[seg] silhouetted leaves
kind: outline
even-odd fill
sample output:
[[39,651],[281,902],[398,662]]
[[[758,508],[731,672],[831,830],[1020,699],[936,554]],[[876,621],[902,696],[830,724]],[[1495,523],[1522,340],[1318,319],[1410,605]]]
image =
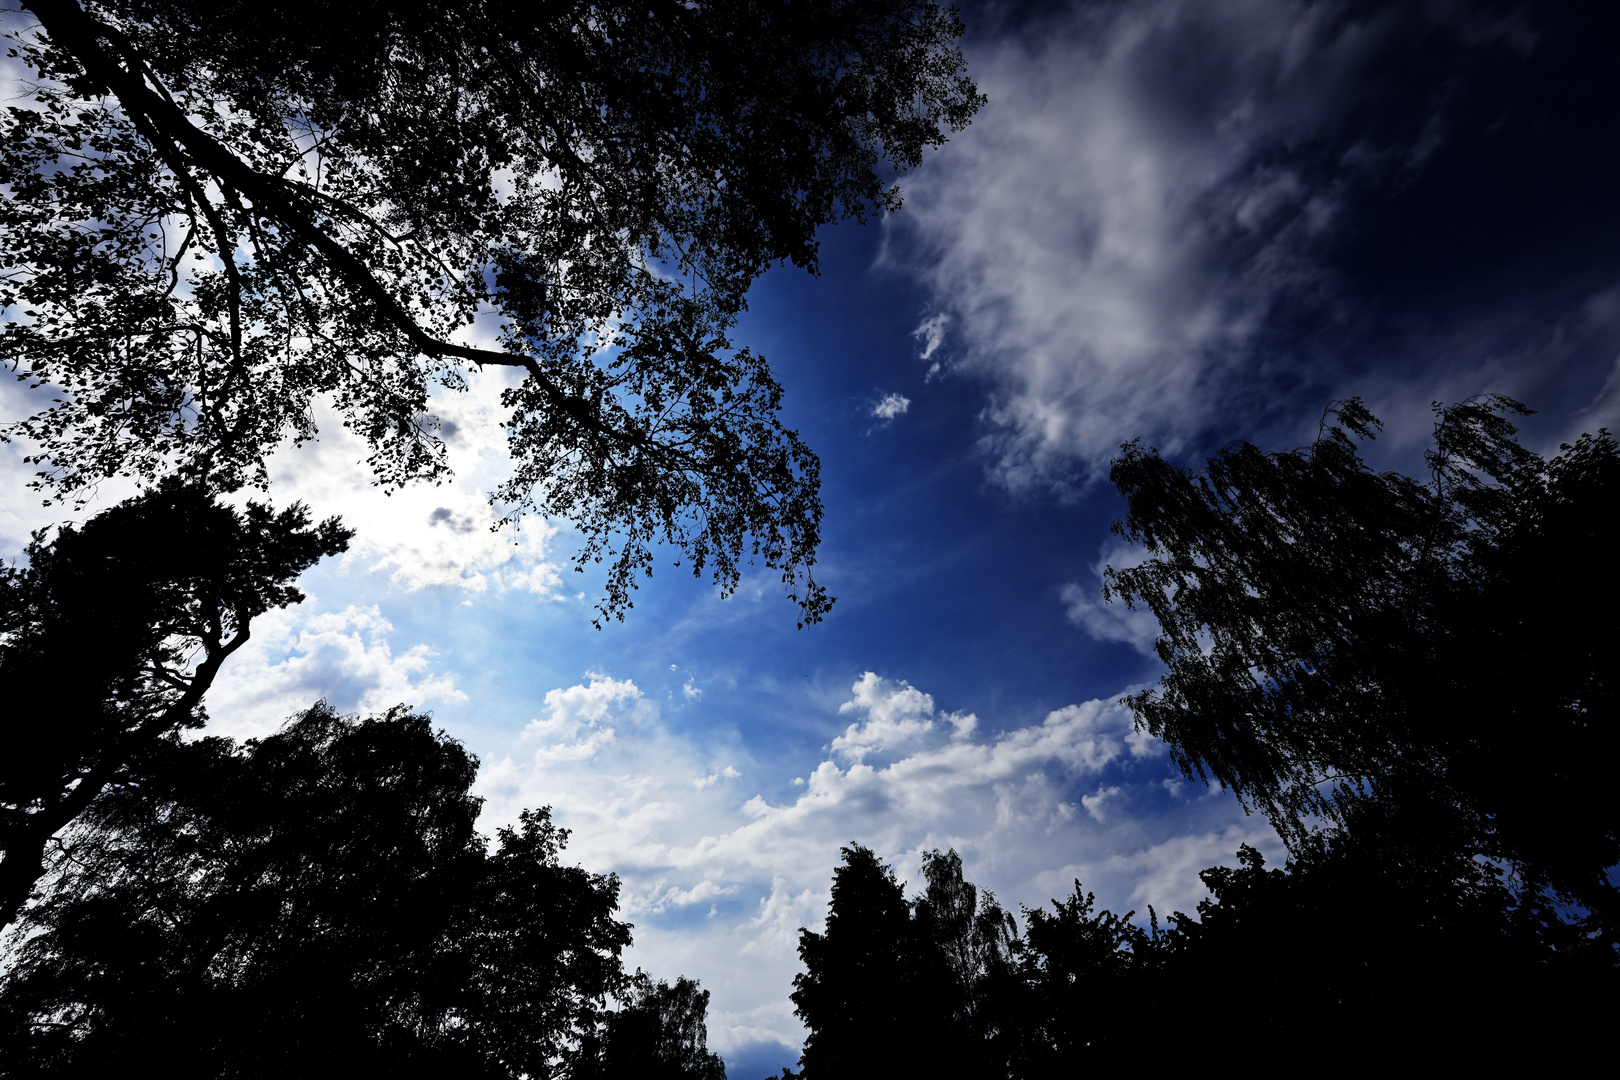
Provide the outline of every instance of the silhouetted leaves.
[[[809,1031],[800,1065],[803,1079],[955,1075],[1041,1080],[1096,1070],[1171,1069],[1258,1053],[1275,1061],[1320,1060],[1324,1070],[1410,1060],[1477,1066],[1495,1064],[1504,1053],[1533,1053],[1546,1063],[1606,1051],[1609,1018],[1620,1001],[1620,968],[1614,948],[1535,891],[1518,888],[1499,866],[1460,854],[1438,859],[1426,835],[1415,847],[1406,821],[1356,819],[1348,832],[1310,834],[1284,870],[1267,869],[1259,852],[1244,846],[1235,867],[1214,867],[1200,875],[1211,893],[1192,917],[1177,913],[1162,928],[1150,908],[1148,927],[1104,909],[1080,886],[1049,909],[1025,910],[1025,935],[990,901],[977,912],[990,934],[926,929],[941,894],[970,895],[955,854],[929,856],[927,894],[914,900],[910,926],[895,917],[901,887],[868,850],[846,848],[824,936],[801,931],[801,956],[807,966],[794,997]],[[982,959],[964,969],[951,965],[975,941]]]
[[0,678],[7,691],[6,751],[0,761],[0,923],[9,922],[38,875],[46,840],[87,806],[103,786],[142,768],[141,757],[164,735],[202,725],[201,700],[225,659],[247,640],[251,620],[268,610],[303,600],[293,581],[319,558],[345,550],[351,533],[333,519],[313,526],[301,504],[277,513],[256,502],[234,511],[193,486],[171,484],[100,513],[79,527],[63,526],[50,544],[39,535],[27,549],[27,567],[0,567]]
[[1246,443],[1230,444],[1195,475],[1133,442],[1115,462],[1112,476],[1129,503],[1115,530],[1154,556],[1137,567],[1106,573],[1106,595],[1149,607],[1162,627],[1156,649],[1167,669],[1158,687],[1127,699],[1142,726],[1166,741],[1188,777],[1214,778],[1263,811],[1291,844],[1304,842],[1314,818],[1342,823],[1366,804],[1389,803],[1408,826],[1430,819],[1442,859],[1454,843],[1483,856],[1511,859],[1525,873],[1606,914],[1611,935],[1620,925],[1620,897],[1604,872],[1620,861],[1620,807],[1604,796],[1620,746],[1614,678],[1620,643],[1612,612],[1620,602],[1620,580],[1607,523],[1620,490],[1620,450],[1607,434],[1585,437],[1548,462],[1521,448],[1505,416],[1525,409],[1507,398],[1489,397],[1437,410],[1429,482],[1367,469],[1351,437],[1370,437],[1378,422],[1356,401],[1336,404],[1318,441],[1295,452],[1266,453]]
[[[718,1078],[724,1069],[703,1044],[704,993],[685,979],[670,987],[624,976],[619,960],[631,927],[614,919],[618,880],[561,863],[566,836],[543,810],[525,812],[516,828],[501,830],[492,852],[473,828],[481,801],[469,795],[477,764],[460,746],[402,708],[362,723],[318,705],[272,737],[236,746],[225,740],[165,741],[141,781],[111,787],[66,836],[45,898],[29,911],[0,991],[6,1075],[77,1075],[161,1059],[166,1076],[450,1075],[499,1077],[585,1075],[574,1067],[609,1066],[599,1074]],[[624,1072],[624,1063],[658,1062],[664,1071]],[[614,994],[628,999],[623,1013],[604,1011]],[[581,1044],[607,1048],[581,1062]]]
[[[603,613],[621,615],[656,543],[674,544],[729,592],[752,557],[777,570],[810,623],[832,603],[810,575],[820,534],[819,460],[779,418],[780,390],[764,361],[728,338],[751,282],[778,261],[815,269],[819,226],[899,206],[893,177],[970,120],[982,101],[963,71],[956,14],[926,0],[719,0],[703,3],[471,0],[336,5],[298,0],[30,0],[11,49],[30,72],[30,97],[0,117],[0,362],[56,396],[9,432],[28,437],[46,489],[71,494],[110,476],[182,473],[229,489],[266,482],[264,456],[281,443],[315,437],[314,403],[327,400],[371,448],[370,465],[385,485],[446,475],[431,394],[464,389],[468,366],[514,366],[524,375],[503,393],[514,474],[495,496],[510,517],[532,510],[570,518],[586,536],[579,564],[608,561]],[[492,347],[468,346],[457,335],[483,312]]]

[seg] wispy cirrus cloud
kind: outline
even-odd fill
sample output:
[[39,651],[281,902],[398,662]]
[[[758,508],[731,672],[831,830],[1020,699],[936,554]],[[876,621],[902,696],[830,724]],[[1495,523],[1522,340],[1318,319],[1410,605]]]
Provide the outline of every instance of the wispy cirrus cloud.
[[1312,304],[1321,320],[1336,317],[1333,274],[1319,257],[1323,242],[1342,227],[1350,194],[1418,171],[1444,138],[1448,85],[1435,85],[1366,126],[1359,108],[1389,88],[1385,72],[1413,39],[1443,39],[1454,49],[1528,48],[1526,34],[1514,17],[1489,18],[1460,5],[1353,5],[1332,0],[1245,0],[1221,4],[1151,0],[1081,6],[978,48],[971,63],[990,103],[973,125],[906,182],[906,204],[892,252],[930,289],[933,315],[915,331],[929,356],[939,350],[947,320],[954,336],[950,370],[984,380],[991,392],[984,416],[994,475],[1013,488],[1100,474],[1123,440],[1141,435],[1172,452],[1207,426],[1302,378],[1311,357],[1262,354],[1265,332],[1281,309]]

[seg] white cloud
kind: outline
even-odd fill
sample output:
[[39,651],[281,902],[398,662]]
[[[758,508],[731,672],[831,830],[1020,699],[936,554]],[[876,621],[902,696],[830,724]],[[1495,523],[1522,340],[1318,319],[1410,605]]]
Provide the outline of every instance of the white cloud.
[[868,671],[853,687],[854,698],[840,707],[840,713],[865,712],[866,720],[849,725],[845,732],[832,741],[831,749],[851,761],[859,762],[868,754],[916,747],[934,728],[932,698],[904,682],[892,683]]
[[[1193,870],[1230,858],[1242,840],[1270,842],[1265,826],[1245,825],[1233,800],[1169,800],[1162,782],[1169,766],[1161,744],[1136,732],[1127,712],[1115,701],[1091,701],[1054,710],[1038,723],[986,732],[972,714],[942,711],[931,696],[906,682],[867,672],[854,682],[836,722],[849,721],[820,761],[756,762],[721,734],[678,733],[633,683],[596,674],[579,685],[548,693],[544,710],[505,757],[489,756],[479,782],[489,823],[509,822],[523,806],[553,804],[559,822],[573,830],[569,857],[588,867],[615,870],[623,882],[624,916],[637,923],[634,962],[657,974],[697,976],[712,993],[711,1038],[720,1051],[767,1039],[795,1043],[802,1036],[788,1004],[799,926],[819,926],[840,847],[853,841],[871,846],[915,882],[922,851],[957,847],[972,878],[1011,905],[1044,903],[1079,875],[1107,904],[1135,904],[1138,892],[1158,903],[1185,904],[1203,893]],[[801,777],[770,797],[746,777],[792,776]],[[1208,860],[1179,878],[1186,860],[1207,852]]]
[[1107,816],[1107,809],[1110,803],[1116,801],[1123,791],[1118,785],[1101,788],[1093,794],[1081,797],[1081,803],[1089,814],[1099,822],[1105,821]]
[[893,420],[907,411],[911,403],[909,399],[898,393],[889,393],[882,397],[871,409],[871,415],[885,421]]
[[[469,378],[466,392],[439,391],[430,403],[455,476],[443,485],[415,484],[393,491],[378,487],[366,460],[369,451],[362,439],[344,426],[339,416],[320,402],[315,406],[319,440],[298,448],[283,446],[269,460],[272,489],[279,504],[302,499],[320,516],[337,514],[358,533],[344,561],[347,567],[387,573],[391,582],[409,592],[432,587],[461,589],[472,595],[513,591],[558,602],[568,599],[558,561],[550,554],[559,529],[540,517],[527,517],[518,528],[494,529],[495,515],[486,497],[511,471],[499,394],[518,376],[508,369],[487,369]],[[482,327],[474,325],[459,336],[470,344],[493,347]]]
[[1104,569],[1110,566],[1119,571],[1139,565],[1150,557],[1144,548],[1115,539],[1104,545],[1097,560],[1092,566],[1093,580],[1083,583],[1067,583],[1059,590],[1069,620],[1098,640],[1128,643],[1145,655],[1151,655],[1160,629],[1156,618],[1143,607],[1131,608],[1122,600],[1104,601],[1101,594]]
[[[455,476],[442,485],[416,484],[392,491],[379,487],[367,462],[369,447],[323,399],[311,405],[319,433],[317,440],[297,448],[284,444],[268,458],[271,498],[278,506],[302,500],[320,517],[336,515],[358,531],[344,565],[388,573],[391,582],[410,592],[429,587],[459,588],[470,593],[519,592],[550,600],[579,599],[565,595],[559,566],[549,551],[560,530],[540,517],[528,516],[519,528],[492,529],[496,519],[486,497],[510,472],[500,393],[522,376],[512,369],[492,368],[471,374],[466,392],[439,390],[429,402]],[[0,471],[10,482],[0,486],[0,554],[16,555],[26,543],[30,531],[59,522],[82,519],[136,493],[136,485],[120,478],[97,486],[85,511],[40,506],[40,498],[24,486],[35,470],[21,461],[31,447],[0,443]],[[20,419],[48,404],[12,379],[0,384],[0,425]],[[457,342],[498,349],[488,318],[458,331]],[[263,493],[243,492],[237,498],[264,498]],[[11,68],[0,64],[0,82]]]
[[260,737],[274,732],[285,719],[324,698],[341,712],[376,712],[401,703],[417,706],[466,700],[451,674],[433,671],[433,650],[419,643],[396,656],[386,636],[393,628],[375,606],[364,608],[351,605],[340,612],[321,613],[313,597],[300,606],[274,610],[254,620],[248,644],[227,660],[205,701],[210,717],[209,732],[240,738]]
[[950,317],[947,313],[938,313],[922,321],[911,333],[921,342],[922,347],[918,358],[923,361],[929,361],[943,344]]
[[[455,476],[443,485],[415,484],[394,492],[379,487],[366,461],[369,449],[324,402],[314,404],[319,439],[301,447],[282,446],[269,458],[271,501],[281,507],[298,500],[309,504],[317,519],[336,514],[358,533],[342,562],[350,568],[387,573],[391,582],[409,592],[431,587],[462,589],[471,594],[514,592],[558,602],[568,599],[559,564],[551,551],[560,529],[540,517],[527,517],[518,528],[492,529],[496,519],[486,496],[510,471],[499,394],[515,376],[503,369],[478,373],[466,393],[440,392],[432,402]],[[24,487],[34,469],[21,463],[27,447],[0,443],[0,471],[10,482],[0,488],[0,553],[17,555],[34,529],[65,521],[79,521],[137,492],[134,484],[121,480],[100,485],[86,510],[40,506],[40,497]],[[0,423],[22,418],[42,403],[13,382],[0,384]],[[238,500],[266,497],[250,490],[237,496]]]
[[[969,58],[989,103],[972,125],[907,180],[898,251],[929,288],[937,315],[915,331],[931,352],[947,318],[962,349],[952,369],[977,374],[991,386],[988,444],[998,477],[1014,487],[1064,478],[1075,463],[1095,477],[1125,439],[1143,435],[1169,452],[1230,406],[1244,379],[1262,378],[1249,352],[1269,314],[1286,299],[1318,295],[1329,286],[1315,257],[1350,185],[1413,168],[1442,132],[1432,125],[1413,146],[1369,146],[1338,130],[1374,81],[1368,73],[1403,38],[1464,14],[1390,7],[1367,14],[1330,0],[1243,0],[1220,4],[1151,0],[1142,3],[1082,5],[1028,33],[995,41]],[[1301,147],[1339,153],[1328,168],[1308,169]],[[1483,41],[1508,30],[1465,27],[1458,35]]]
[[701,790],[724,780],[732,780],[740,778],[742,774],[733,767],[728,765],[722,769],[705,777],[697,778],[693,780],[694,787]]

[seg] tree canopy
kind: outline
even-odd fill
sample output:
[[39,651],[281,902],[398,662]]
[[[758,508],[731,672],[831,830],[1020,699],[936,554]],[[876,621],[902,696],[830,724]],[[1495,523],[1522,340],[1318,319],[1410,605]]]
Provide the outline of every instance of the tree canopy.
[[680,976],[673,985],[638,970],[618,993],[623,1007],[607,1015],[597,1034],[584,1039],[570,1071],[570,1080],[613,1080],[620,1077],[654,1080],[726,1080],[726,1067],[719,1055],[707,1050],[706,1010],[710,994],[693,981]]
[[1620,447],[1606,432],[1583,436],[1547,460],[1520,446],[1510,417],[1529,411],[1509,398],[1487,397],[1436,409],[1428,481],[1368,468],[1358,447],[1379,425],[1359,400],[1334,403],[1311,446],[1273,454],[1235,441],[1194,472],[1137,443],[1126,444],[1111,473],[1128,504],[1114,531],[1147,549],[1146,562],[1104,574],[1108,598],[1146,606],[1159,619],[1160,686],[1127,699],[1141,727],[1165,740],[1188,778],[1216,779],[1269,816],[1291,848],[1286,867],[1272,870],[1253,847],[1200,875],[1211,894],[1189,915],[1101,911],[1077,880],[1072,896],[1024,913],[1025,931],[992,905],[978,905],[955,855],[926,857],[927,893],[912,900],[873,852],[854,845],[835,872],[825,933],[802,932],[795,1002],[807,1028],[802,1077],[936,1075],[968,1061],[975,1076],[1037,1077],[1208,1060],[1239,1068],[1254,1053],[1372,1065],[1401,1055],[1441,1065],[1483,1065],[1512,1050],[1549,1060],[1602,1053],[1620,988],[1620,944],[1611,871],[1620,860],[1620,815],[1607,797],[1619,738],[1614,687],[1620,574],[1612,556],[1612,508],[1620,491]]
[[[220,738],[159,743],[142,778],[109,787],[63,838],[45,894],[13,934],[14,952],[0,986],[0,1075],[80,1075],[162,1060],[166,1075],[205,1077],[403,1075],[533,1078],[586,1075],[713,1078],[724,1070],[703,1043],[706,995],[686,979],[674,986],[624,974],[619,960],[632,928],[615,918],[618,882],[560,861],[567,837],[545,810],[529,811],[490,848],[474,828],[481,801],[469,794],[478,763],[457,744],[403,707],[361,723],[318,704],[272,737],[239,745]],[[627,1004],[616,1013],[605,1006],[615,996]]]
[[109,476],[154,477],[178,471],[228,489],[265,482],[265,456],[279,444],[315,438],[314,404],[326,400],[369,445],[377,480],[388,485],[446,475],[432,394],[465,388],[469,368],[514,367],[522,376],[502,392],[514,472],[493,497],[509,522],[530,509],[569,518],[587,538],[578,563],[609,562],[602,612],[620,614],[658,543],[680,546],[694,571],[732,589],[749,558],[777,569],[812,623],[832,602],[811,577],[821,518],[817,457],[778,417],[782,394],[765,361],[729,338],[751,281],[782,260],[815,270],[818,226],[899,206],[894,177],[970,119],[982,100],[963,72],[957,15],[928,0],[575,0],[539,5],[502,0],[331,5],[313,0],[29,0],[10,27],[11,51],[33,74],[29,100],[8,107],[0,133],[0,363],[56,397],[8,433],[29,440],[47,493],[73,494]]
[[[793,998],[808,1031],[798,1076],[806,1080],[840,1077],[977,1076],[1035,1080],[1096,1070],[1175,1069],[1195,1060],[1235,1064],[1259,1053],[1277,1061],[1318,1060],[1327,1052],[1340,1064],[1385,1065],[1396,1057],[1456,1066],[1487,1064],[1508,1051],[1532,1051],[1548,1062],[1604,1050],[1609,1016],[1620,999],[1620,965],[1613,947],[1561,915],[1542,893],[1515,887],[1501,868],[1457,850],[1439,859],[1396,821],[1358,820],[1354,829],[1312,833],[1283,869],[1268,869],[1260,852],[1244,846],[1235,865],[1209,868],[1200,875],[1210,892],[1191,916],[1175,912],[1162,925],[1150,907],[1148,923],[1101,908],[1077,880],[1072,894],[1046,908],[1024,909],[1025,932],[990,900],[976,906],[976,927],[942,931],[935,912],[943,896],[973,896],[955,852],[927,856],[925,893],[908,900],[890,870],[866,848],[848,847],[836,871],[825,934],[801,931],[802,974]],[[966,944],[978,959],[967,967],[956,962]]]
[[86,808],[106,785],[129,777],[160,738],[203,724],[202,699],[226,659],[249,639],[252,618],[303,599],[295,578],[322,557],[345,550],[351,534],[334,519],[312,525],[306,508],[296,504],[278,513],[252,501],[238,512],[191,485],[171,484],[103,511],[78,527],[65,524],[50,543],[38,535],[26,551],[27,566],[0,566],[0,680],[7,688],[6,750],[0,762],[0,926],[10,921],[39,876],[48,839]]
[[1136,443],[1127,444],[1111,472],[1129,507],[1114,529],[1151,556],[1139,566],[1105,573],[1105,594],[1152,610],[1162,629],[1155,649],[1167,668],[1158,686],[1127,699],[1142,727],[1165,740],[1188,777],[1214,778],[1266,813],[1291,844],[1305,839],[1315,821],[1344,823],[1358,806],[1388,803],[1409,826],[1425,817],[1440,844],[1465,843],[1475,854],[1511,860],[1525,874],[1604,914],[1611,934],[1620,929],[1620,897],[1606,872],[1620,862],[1620,811],[1603,796],[1620,743],[1614,674],[1620,631],[1606,613],[1620,603],[1620,573],[1612,557],[1610,516],[1620,488],[1620,448],[1607,433],[1584,436],[1547,461],[1520,446],[1508,417],[1528,410],[1507,398],[1488,397],[1437,409],[1428,482],[1367,468],[1354,439],[1371,437],[1379,424],[1357,400],[1334,405],[1316,442],[1300,450],[1266,453],[1246,442],[1227,445],[1197,474]]
[[857,844],[843,849],[843,864],[834,870],[825,933],[800,930],[799,954],[806,970],[794,979],[794,1009],[808,1030],[800,1063],[803,1077],[993,1075],[1007,1025],[998,1021],[1009,1002],[1003,985],[1010,976],[1013,920],[993,899],[964,880],[958,853],[929,852],[924,858],[925,893],[910,901],[892,872],[871,850]]

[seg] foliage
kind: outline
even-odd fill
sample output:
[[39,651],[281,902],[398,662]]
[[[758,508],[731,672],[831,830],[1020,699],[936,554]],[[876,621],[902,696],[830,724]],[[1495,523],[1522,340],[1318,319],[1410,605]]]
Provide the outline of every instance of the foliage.
[[[1235,866],[1213,867],[1200,875],[1210,892],[1193,918],[1177,912],[1162,928],[1150,907],[1148,927],[1098,906],[1077,880],[1073,894],[1045,909],[1025,909],[1026,933],[990,902],[979,916],[995,925],[996,948],[966,981],[974,990],[971,1016],[955,1009],[962,981],[943,980],[952,992],[939,995],[940,963],[965,936],[921,933],[927,896],[914,900],[910,931],[894,917],[892,902],[899,892],[891,873],[862,848],[845,849],[825,935],[800,932],[806,970],[794,999],[809,1030],[801,1077],[966,1075],[1036,1080],[1106,1069],[1172,1068],[1256,1052],[1280,1061],[1317,1060],[1328,1050],[1336,1067],[1384,1065],[1394,1058],[1483,1065],[1507,1051],[1534,1052],[1544,1062],[1604,1051],[1608,1019],[1620,1001],[1620,955],[1589,928],[1558,911],[1545,894],[1515,885],[1497,865],[1457,853],[1438,858],[1422,827],[1358,807],[1351,828],[1305,838],[1284,870],[1268,869],[1260,852],[1245,845]],[[931,867],[949,872],[950,892],[969,892],[957,858],[934,853]],[[892,1025],[884,1033],[857,1027],[873,1008]],[[890,921],[862,929],[850,923],[886,912]],[[934,976],[908,981],[903,973],[928,971]]]
[[[447,474],[431,394],[465,388],[468,365],[514,367],[522,376],[502,392],[514,473],[495,496],[511,520],[530,509],[566,517],[586,534],[579,565],[609,559],[604,614],[621,614],[657,543],[675,544],[728,591],[750,557],[778,570],[810,623],[832,603],[810,575],[819,535],[818,459],[779,418],[781,391],[764,360],[729,339],[751,281],[778,261],[815,269],[818,226],[899,206],[892,177],[969,120],[982,101],[962,72],[957,15],[928,0],[570,0],[542,5],[501,0],[333,5],[306,0],[27,0],[35,26],[12,25],[12,53],[35,74],[31,99],[8,108],[0,134],[0,362],[56,397],[10,432],[32,440],[46,490],[72,494],[114,474],[150,478],[176,470],[228,489],[265,482],[264,456],[278,444],[315,438],[314,405],[327,400],[371,448],[370,464],[384,485]],[[481,313],[499,346],[469,346],[463,333]]]
[[1053,911],[1025,909],[1027,929],[1017,948],[1022,982],[1017,988],[1020,1035],[1009,1063],[1011,1074],[1031,1077],[1057,1074],[1079,1062],[1107,1061],[1138,1043],[1143,991],[1162,967],[1158,947],[1163,939],[1150,907],[1151,930],[1145,930],[1133,922],[1134,910],[1121,915],[1095,909],[1095,894],[1083,892],[1077,879],[1071,897],[1053,901]]
[[910,912],[901,886],[870,850],[855,844],[843,850],[843,864],[834,870],[825,933],[800,930],[799,954],[806,970],[794,978],[794,1010],[808,1029],[800,1064],[805,1077],[854,1075],[863,1070],[904,1075],[910,1040],[901,1035],[914,1030],[911,1014],[916,984],[908,945],[912,935]]
[[1520,860],[1527,873],[1603,912],[1612,934],[1620,927],[1620,915],[1606,870],[1620,863],[1620,811],[1606,794],[1620,750],[1620,624],[1611,614],[1620,608],[1620,578],[1614,559],[1613,507],[1620,502],[1620,446],[1606,432],[1585,436],[1521,476],[1496,542],[1477,551],[1478,587],[1460,596],[1451,615],[1442,685],[1453,700],[1443,734],[1452,785],[1488,816],[1496,846]]
[[718,1055],[707,1050],[705,1017],[709,995],[693,981],[679,977],[673,986],[662,980],[655,982],[639,969],[619,994],[623,1007],[607,1015],[599,1035],[586,1039],[570,1073],[572,1080],[588,1080],[633,1077],[643,1080],[726,1080],[726,1067]]
[[1190,1020],[1178,1036],[1190,1046],[1216,1037],[1240,1017],[1257,1039],[1282,1052],[1303,1052],[1355,1031],[1359,1043],[1342,1051],[1347,1060],[1376,1061],[1400,1052],[1440,1052],[1465,1061],[1479,1048],[1537,1050],[1546,1056],[1596,1042],[1603,1020],[1620,1001],[1615,952],[1583,926],[1567,923],[1540,893],[1511,889],[1499,866],[1460,855],[1437,860],[1426,843],[1414,851],[1398,824],[1357,822],[1361,833],[1316,834],[1301,846],[1285,871],[1265,870],[1263,857],[1249,847],[1240,852],[1240,867],[1214,867],[1201,875],[1213,895],[1199,905],[1197,922],[1178,915],[1177,931],[1165,938],[1161,1000],[1206,972],[1218,972],[1231,1004]]
[[240,511],[224,506],[195,487],[172,484],[99,513],[80,527],[64,525],[51,543],[37,535],[27,550],[27,567],[0,567],[0,673],[12,707],[6,729],[7,751],[0,759],[0,926],[9,921],[39,875],[47,839],[87,806],[106,784],[118,781],[163,736],[202,725],[201,699],[227,657],[247,641],[253,617],[303,599],[293,580],[322,557],[345,550],[351,533],[333,519],[312,526],[306,507],[295,505],[278,513],[251,501]]
[[1167,928],[1131,926],[1130,917],[1097,910],[1080,888],[1051,915],[1031,910],[1024,958],[1035,1054],[1012,1075],[1047,1076],[1060,1067],[1172,1064],[1215,1047],[1246,1043],[1280,1056],[1315,1054],[1331,1046],[1340,1064],[1387,1062],[1392,1055],[1480,1064],[1509,1049],[1536,1052],[1546,1060],[1601,1044],[1604,1019],[1620,1001],[1620,973],[1615,952],[1584,927],[1562,920],[1542,894],[1509,888],[1499,867],[1462,856],[1437,861],[1429,844],[1414,849],[1402,823],[1357,821],[1355,831],[1311,834],[1284,870],[1268,870],[1260,853],[1245,845],[1235,867],[1213,867],[1200,874],[1211,895],[1198,904],[1197,919],[1176,913]]
[[1342,823],[1368,805],[1387,804],[1408,822],[1430,819],[1439,843],[1513,861],[1533,882],[1547,882],[1620,926],[1620,897],[1604,872],[1620,861],[1620,810],[1603,795],[1620,743],[1613,673],[1620,646],[1613,620],[1590,618],[1620,602],[1608,522],[1620,485],[1620,449],[1606,433],[1584,437],[1547,462],[1519,446],[1507,416],[1528,411],[1508,398],[1488,397],[1437,410],[1429,482],[1367,468],[1353,439],[1371,437],[1379,423],[1355,400],[1330,407],[1320,438],[1301,450],[1268,454],[1245,442],[1228,445],[1197,475],[1132,442],[1114,464],[1112,477],[1129,504],[1114,530],[1152,554],[1141,566],[1106,573],[1105,594],[1152,610],[1162,629],[1156,648],[1167,669],[1158,687],[1127,699],[1142,727],[1166,741],[1187,776],[1215,779],[1263,810],[1292,845],[1305,842],[1313,819]]
[[316,706],[271,737],[237,746],[226,740],[165,741],[142,780],[108,789],[66,837],[46,895],[14,934],[15,954],[0,991],[8,1075],[75,1075],[158,1059],[177,1076],[442,1075],[504,1077],[570,1075],[583,1043],[598,1039],[606,1023],[609,1065],[642,1052],[641,1034],[603,1010],[609,994],[631,999],[624,1016],[651,1021],[665,1047],[677,1043],[709,1068],[670,1076],[723,1076],[701,1044],[705,995],[684,979],[674,989],[624,977],[619,960],[631,927],[614,919],[619,883],[559,861],[567,836],[544,811],[526,811],[490,852],[474,827],[481,801],[468,794],[478,764],[460,746],[402,707],[364,723]]
[[825,933],[801,930],[799,952],[806,970],[794,979],[795,1012],[809,1029],[799,1067],[803,1077],[992,1075],[984,1070],[1000,1046],[1004,1025],[999,1011],[1008,1001],[1000,989],[1011,973],[1012,920],[993,899],[963,880],[959,855],[934,851],[924,857],[925,893],[914,902],[906,901],[902,887],[871,850],[854,844],[842,850],[843,864],[835,869]]

